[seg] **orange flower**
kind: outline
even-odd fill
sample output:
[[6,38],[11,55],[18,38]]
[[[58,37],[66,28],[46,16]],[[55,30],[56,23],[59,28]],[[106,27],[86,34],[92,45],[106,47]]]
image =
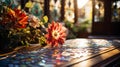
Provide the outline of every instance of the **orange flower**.
[[47,38],[46,42],[47,44],[52,46],[53,47],[58,47],[60,45],[58,44],[63,44],[66,38],[66,28],[62,26],[63,25],[57,22],[55,24],[54,20],[52,23],[48,25],[47,33],[48,32],[45,36]]
[[9,8],[8,9],[8,14],[14,17],[15,17],[15,11]]
[[[25,12],[22,11],[18,9],[14,9],[15,14],[14,12],[15,15],[14,18],[17,23],[15,23],[15,27],[21,28],[25,28],[28,23],[28,17]],[[14,20],[13,19],[13,21],[14,21]]]
[[27,17],[26,16],[25,12],[22,11],[18,9],[14,9],[16,16],[18,19],[22,19],[23,17]]
[[27,16],[25,17],[24,17],[20,20],[14,25],[16,29],[17,28],[25,28],[28,23],[27,20],[28,20],[28,16]]
[[28,20],[28,16],[25,17],[24,17],[17,23],[21,24],[19,25],[23,27],[21,28],[25,28],[28,23],[27,20]]
[[23,17],[18,23],[21,25],[25,25],[28,24],[27,19],[28,21],[28,16],[25,16],[27,17]]

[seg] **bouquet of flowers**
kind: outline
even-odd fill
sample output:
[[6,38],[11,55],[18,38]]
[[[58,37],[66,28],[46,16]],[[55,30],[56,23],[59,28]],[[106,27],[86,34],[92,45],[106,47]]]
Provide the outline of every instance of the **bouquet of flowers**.
[[50,46],[53,47],[57,47],[61,44],[63,44],[66,38],[66,29],[61,23],[53,21],[51,22],[52,23],[48,22],[48,20],[47,16],[45,16],[41,19],[38,18],[32,15],[27,13],[23,10],[22,10],[15,8],[13,9],[7,6],[3,5],[0,6],[2,9],[0,11],[0,39],[0,46],[1,48],[5,47],[3,48],[10,47],[16,47],[20,45],[25,45],[29,46],[30,43],[39,43],[41,45],[45,44]]

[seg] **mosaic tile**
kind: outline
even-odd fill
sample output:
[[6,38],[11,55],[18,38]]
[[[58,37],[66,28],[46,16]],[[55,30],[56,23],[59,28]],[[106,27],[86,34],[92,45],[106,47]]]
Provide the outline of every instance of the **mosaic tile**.
[[[109,49],[109,47],[113,46],[112,43],[115,43],[120,44],[120,42],[108,40],[91,40],[89,41],[91,42],[87,41],[86,40],[84,44],[81,43],[81,44],[78,43],[82,41],[78,39],[76,41],[74,38],[74,41],[68,40],[68,42],[65,42],[65,43],[62,48],[58,49],[46,49],[44,48],[32,51],[17,52],[17,53],[13,55],[9,55],[6,59],[0,60],[0,66],[3,67],[47,67],[51,66],[49,67],[54,67],[54,65],[58,64],[62,64],[62,63],[71,61],[73,59],[77,58],[81,58],[87,56],[93,55],[99,53],[101,51]],[[87,45],[83,46],[85,47],[80,47],[80,46],[85,44],[86,43]],[[78,44],[79,45],[74,45],[74,44]],[[0,58],[2,58],[1,56]],[[71,43],[72,42],[74,43]],[[102,43],[103,42],[105,43]]]

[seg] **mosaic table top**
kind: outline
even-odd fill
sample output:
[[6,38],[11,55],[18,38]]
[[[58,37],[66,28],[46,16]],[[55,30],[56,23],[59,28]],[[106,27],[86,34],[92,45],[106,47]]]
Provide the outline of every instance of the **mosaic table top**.
[[119,47],[120,41],[120,40],[114,40],[98,39],[69,39],[71,40],[66,40],[66,41],[62,47],[60,48],[42,48],[37,50],[29,51],[25,51],[19,52],[12,54],[10,54],[6,56],[0,56],[0,67],[56,67],[66,64],[64,63],[68,63],[74,60],[75,59],[80,58],[78,59],[82,58],[81,59],[88,56],[93,56],[101,54],[99,53],[103,53],[105,52],[116,48]]

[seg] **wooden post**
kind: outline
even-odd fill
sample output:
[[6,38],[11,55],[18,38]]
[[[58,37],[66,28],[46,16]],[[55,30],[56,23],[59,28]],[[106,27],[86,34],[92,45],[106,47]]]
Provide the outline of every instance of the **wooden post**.
[[111,6],[112,2],[107,0],[104,0],[104,6],[105,10],[104,14],[105,12],[104,19],[104,23],[110,23],[111,21],[111,13],[112,15],[111,10]]
[[92,0],[92,25],[94,23],[94,19],[95,11],[95,0]]
[[77,23],[78,19],[78,9],[77,0],[74,0],[74,14],[75,12],[74,16],[75,15],[74,19],[74,23]]
[[21,0],[21,9],[24,9],[26,2],[28,2],[28,0]]
[[60,14],[61,12],[60,21],[64,21],[65,17],[64,18],[65,11],[65,7],[64,9],[65,5],[65,0],[61,0],[61,9]]
[[44,0],[44,15],[48,16],[50,22],[50,12],[49,7],[50,9],[50,2],[49,4],[50,0]]

